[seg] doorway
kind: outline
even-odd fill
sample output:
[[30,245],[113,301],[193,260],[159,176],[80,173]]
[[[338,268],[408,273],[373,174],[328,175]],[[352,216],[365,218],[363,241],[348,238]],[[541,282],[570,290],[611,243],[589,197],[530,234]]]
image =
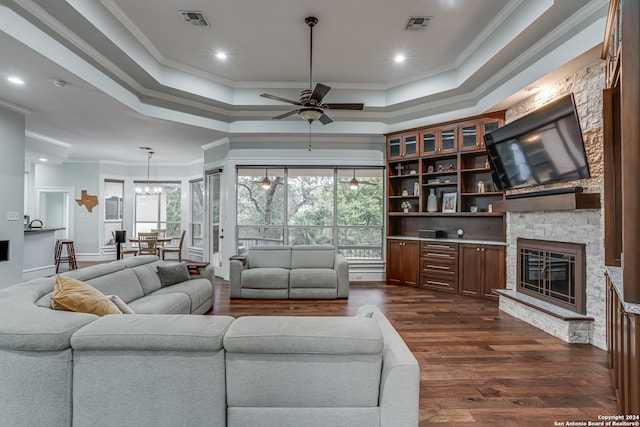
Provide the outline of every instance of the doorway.
[[36,190],[36,208],[37,216],[30,221],[38,220],[42,221],[43,227],[48,229],[59,228],[55,233],[55,239],[69,239],[73,240],[73,231],[71,225],[73,222],[71,205],[74,189],[70,187],[38,187]]

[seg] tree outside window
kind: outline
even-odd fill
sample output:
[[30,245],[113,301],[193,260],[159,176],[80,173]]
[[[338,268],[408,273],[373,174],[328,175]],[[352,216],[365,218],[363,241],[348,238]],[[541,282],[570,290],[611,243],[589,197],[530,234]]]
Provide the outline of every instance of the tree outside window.
[[359,169],[357,175],[361,183],[357,190],[352,190],[349,185],[354,173],[353,169],[321,168],[269,169],[267,177],[265,169],[243,168],[239,166],[237,176],[238,192],[237,197],[238,253],[245,253],[249,246],[271,244],[275,245],[328,244],[336,246],[349,259],[382,259],[383,209],[383,190],[382,169]]

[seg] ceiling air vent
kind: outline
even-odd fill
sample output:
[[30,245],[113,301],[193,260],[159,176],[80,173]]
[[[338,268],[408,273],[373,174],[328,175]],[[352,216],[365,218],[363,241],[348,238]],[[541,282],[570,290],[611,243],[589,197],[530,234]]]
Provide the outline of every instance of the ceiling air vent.
[[195,27],[208,27],[209,24],[203,12],[199,11],[179,11],[184,20],[187,25]]
[[428,16],[411,16],[405,25],[404,30],[407,31],[423,31],[427,26],[432,18]]

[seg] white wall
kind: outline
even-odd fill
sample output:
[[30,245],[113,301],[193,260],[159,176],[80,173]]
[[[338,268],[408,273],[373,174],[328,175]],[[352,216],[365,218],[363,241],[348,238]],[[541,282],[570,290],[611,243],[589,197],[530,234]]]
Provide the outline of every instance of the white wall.
[[[0,197],[0,240],[10,240],[10,246],[9,261],[0,262],[0,289],[22,281],[24,233],[23,220],[24,208],[25,146],[25,119],[23,115],[0,107],[0,146],[2,154],[0,158],[0,181],[2,185],[2,197]],[[16,212],[19,220],[7,220],[7,212]]]

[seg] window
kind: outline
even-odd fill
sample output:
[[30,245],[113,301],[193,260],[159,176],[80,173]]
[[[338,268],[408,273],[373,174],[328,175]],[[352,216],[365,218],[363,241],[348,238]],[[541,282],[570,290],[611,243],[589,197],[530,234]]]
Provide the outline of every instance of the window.
[[[277,245],[327,244],[337,246],[338,251],[350,259],[382,259],[383,224],[383,170],[379,168],[342,169],[338,168],[259,168],[239,167],[237,173],[238,192],[237,196],[238,254],[245,253],[249,246],[270,244]],[[359,183],[357,190],[350,189],[350,182],[355,176]]]
[[167,183],[152,183],[156,186],[160,186],[161,190],[160,194],[136,194],[135,225],[135,233],[145,232],[149,232],[153,229],[166,229],[166,236],[179,239],[181,232],[181,196],[180,183],[171,182]]
[[110,180],[105,179],[103,188],[104,200],[104,214],[103,241],[105,245],[114,245],[114,235],[116,230],[123,230],[123,208],[124,186],[124,181]]
[[203,179],[195,180],[190,182],[191,205],[190,209],[191,213],[191,246],[202,248],[203,240],[202,233],[202,229],[204,221],[204,202]]

